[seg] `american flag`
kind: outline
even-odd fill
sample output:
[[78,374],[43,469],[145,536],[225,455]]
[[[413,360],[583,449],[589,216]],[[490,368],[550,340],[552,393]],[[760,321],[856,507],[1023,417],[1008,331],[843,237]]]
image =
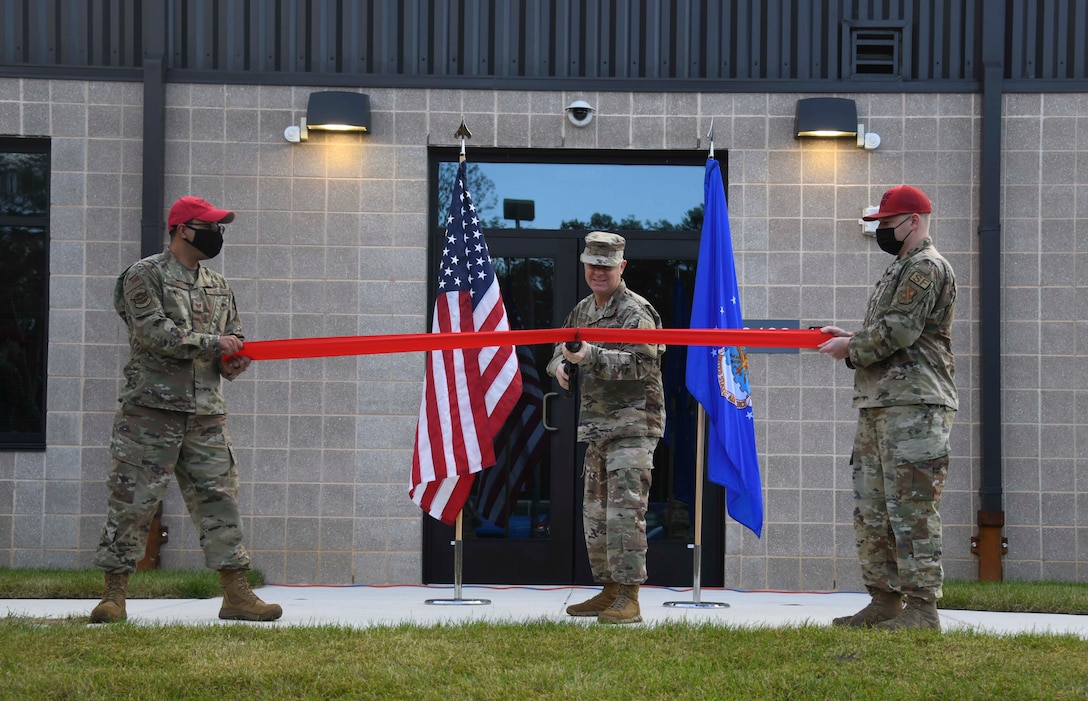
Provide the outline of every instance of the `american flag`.
[[[471,490],[475,473],[496,464],[493,440],[522,394],[522,382],[514,346],[429,351],[417,429],[409,495],[425,512],[447,524],[454,524]],[[466,185],[466,163],[462,160],[458,169],[447,219],[432,325],[432,333],[509,330],[507,316],[478,217]]]

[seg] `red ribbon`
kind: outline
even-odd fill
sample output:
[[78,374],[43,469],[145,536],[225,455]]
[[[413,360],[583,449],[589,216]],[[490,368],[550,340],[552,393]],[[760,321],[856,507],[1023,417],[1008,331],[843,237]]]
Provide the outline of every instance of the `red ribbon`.
[[246,341],[238,354],[256,360],[276,360],[476,348],[494,346],[548,344],[579,340],[590,342],[709,346],[716,347],[731,346],[789,348],[814,348],[830,336],[817,330],[773,329],[626,329],[604,328],[559,328],[463,333],[433,333],[285,339],[262,341]]

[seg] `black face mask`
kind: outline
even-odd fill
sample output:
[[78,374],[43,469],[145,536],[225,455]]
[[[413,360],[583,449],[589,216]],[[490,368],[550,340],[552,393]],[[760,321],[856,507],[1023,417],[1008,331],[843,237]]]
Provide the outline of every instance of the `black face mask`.
[[895,234],[896,230],[905,223],[911,219],[909,217],[894,227],[888,227],[878,228],[875,233],[877,243],[880,249],[889,254],[896,256],[901,252],[904,242],[896,239]]
[[223,228],[220,224],[213,229],[209,229],[188,227],[195,232],[192,240],[185,239],[189,243],[203,254],[209,259],[215,258],[220,252],[224,243],[223,232]]

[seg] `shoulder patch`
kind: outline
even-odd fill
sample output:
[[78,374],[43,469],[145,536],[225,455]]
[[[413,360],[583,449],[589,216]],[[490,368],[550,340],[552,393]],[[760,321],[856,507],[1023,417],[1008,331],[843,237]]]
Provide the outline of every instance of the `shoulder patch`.
[[907,286],[901,289],[898,296],[898,300],[900,304],[907,304],[911,303],[914,297],[918,294],[918,290],[915,287]]
[[136,309],[141,309],[147,307],[151,302],[150,294],[144,289],[141,288],[134,290],[130,296],[130,301]]

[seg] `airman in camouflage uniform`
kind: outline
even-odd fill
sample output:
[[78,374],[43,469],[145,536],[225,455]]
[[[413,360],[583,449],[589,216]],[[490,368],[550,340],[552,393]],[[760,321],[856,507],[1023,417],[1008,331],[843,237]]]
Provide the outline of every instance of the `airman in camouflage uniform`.
[[194,197],[182,197],[172,206],[169,217],[171,243],[164,252],[136,262],[119,277],[114,290],[114,307],[128,328],[131,356],[123,371],[125,379],[110,446],[114,466],[108,479],[108,511],[94,563],[106,572],[106,592],[91,616],[92,622],[109,622],[124,619],[128,576],[145,553],[150,524],[172,476],[176,478],[198,532],[207,567],[219,571],[225,593],[220,618],[273,621],[283,613],[279,606],[265,604],[251,592],[245,576],[251,560],[244,546],[237,497],[239,477],[226,422],[226,405],[221,389],[221,376],[231,380],[249,367],[250,359],[236,355],[225,363],[221,359],[242,350],[243,334],[233,294],[225,277],[199,263],[217,255],[222,245],[222,224],[231,222],[235,215]]
[[[632,344],[583,344],[575,353],[559,343],[547,369],[567,389],[570,379],[564,361],[576,365],[581,397],[578,440],[588,444],[585,457],[583,519],[587,549],[594,579],[604,585],[604,590],[587,601],[568,607],[567,612],[575,616],[596,616],[603,623],[630,623],[642,621],[638,601],[638,586],[646,580],[646,516],[654,452],[665,427],[664,396],[660,367],[664,345]],[[594,293],[581,301],[567,317],[565,328],[616,328],[647,329],[661,328],[660,316],[647,300],[628,289],[621,277],[625,266],[623,236],[605,232],[590,232],[580,260],[585,264],[585,279]]]
[[835,619],[835,625],[894,629],[916,627],[941,629],[936,604],[942,593],[940,500],[949,465],[949,435],[958,403],[950,336],[956,298],[956,280],[949,262],[937,252],[928,233],[931,205],[925,194],[913,187],[899,186],[885,193],[878,212],[864,218],[881,222],[876,236],[881,249],[897,256],[873,290],[861,331],[852,334],[830,325],[822,330],[836,336],[820,345],[821,351],[846,362],[855,372],[853,405],[860,410],[852,457],[855,506],[854,522],[863,580],[873,600],[855,615]]

